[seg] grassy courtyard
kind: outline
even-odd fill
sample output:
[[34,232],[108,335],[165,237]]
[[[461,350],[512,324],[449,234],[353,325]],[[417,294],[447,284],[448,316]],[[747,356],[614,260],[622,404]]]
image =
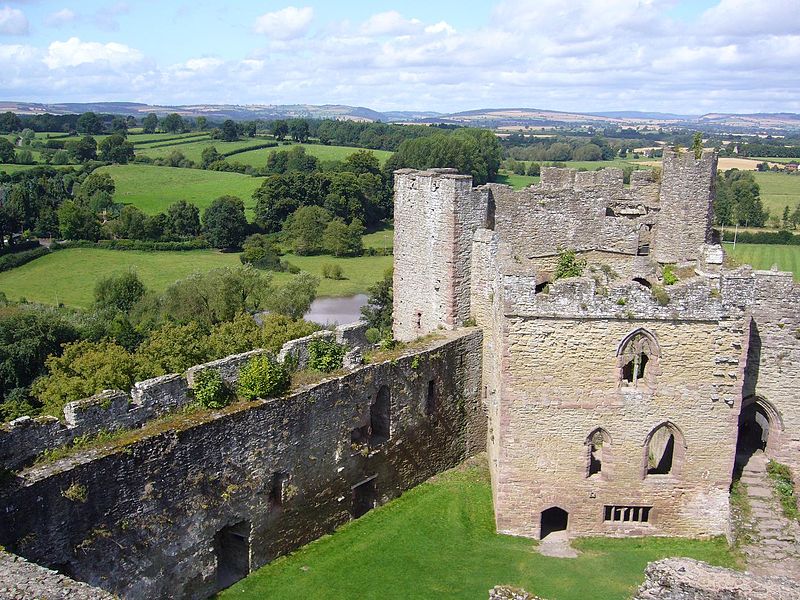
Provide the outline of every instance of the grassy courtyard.
[[[155,252],[123,251],[89,248],[81,248],[58,251],[6,272],[0,273],[0,290],[10,299],[16,300],[24,298],[29,301],[55,305],[62,303],[68,306],[87,307],[92,303],[95,284],[102,277],[131,269],[135,271],[150,290],[162,291],[172,283],[194,272],[202,272],[217,268],[240,266],[239,254],[207,250],[180,252]],[[381,278],[392,263],[392,256],[337,258],[329,256],[302,256],[287,255],[283,257],[296,266],[321,278],[318,296],[346,296],[366,292],[367,288]],[[342,267],[345,280],[322,279],[322,264],[333,261]],[[287,273],[273,273],[274,282],[284,282],[293,276]]]
[[704,541],[663,538],[606,539],[588,538],[574,543],[582,554],[576,559],[556,559],[539,555],[532,540],[495,534],[490,485],[486,465],[477,461],[439,476],[407,492],[399,498],[286,557],[278,559],[219,595],[223,599],[259,600],[301,598],[305,600],[443,598],[485,600],[489,589],[498,584],[516,585],[550,600],[621,600],[630,597],[642,580],[647,562],[670,556],[688,556],[720,565],[733,566],[736,561],[724,539]]

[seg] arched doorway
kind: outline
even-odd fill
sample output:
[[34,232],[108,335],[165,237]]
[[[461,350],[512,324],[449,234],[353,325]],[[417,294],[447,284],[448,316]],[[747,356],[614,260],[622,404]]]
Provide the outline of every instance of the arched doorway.
[[781,419],[774,406],[766,400],[757,396],[751,396],[743,400],[739,417],[737,446],[736,451],[736,466],[743,466],[754,454],[767,451],[770,447],[774,446],[775,439],[781,428]]
[[543,539],[552,533],[560,531],[566,531],[568,527],[568,519],[569,515],[567,511],[559,507],[551,507],[541,513],[540,534],[540,539]]

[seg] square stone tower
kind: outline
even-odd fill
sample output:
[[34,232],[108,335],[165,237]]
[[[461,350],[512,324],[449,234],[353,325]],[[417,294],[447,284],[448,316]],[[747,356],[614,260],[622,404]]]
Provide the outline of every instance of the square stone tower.
[[408,341],[441,328],[454,329],[470,317],[470,269],[473,233],[477,228],[485,226],[488,218],[488,193],[484,190],[472,190],[472,177],[457,174],[455,169],[435,169],[420,171],[407,169],[395,171],[394,252],[394,319],[393,331],[395,339]]

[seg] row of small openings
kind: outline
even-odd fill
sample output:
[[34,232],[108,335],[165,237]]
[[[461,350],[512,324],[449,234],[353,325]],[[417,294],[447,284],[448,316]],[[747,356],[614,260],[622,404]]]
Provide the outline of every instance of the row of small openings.
[[614,523],[649,523],[652,506],[626,506],[606,505],[604,508],[604,521]]
[[[651,432],[647,440],[647,460],[644,471],[645,475],[666,475],[675,474],[684,458],[682,441],[676,437],[680,434],[675,427],[669,424],[662,424]],[[591,433],[585,442],[587,449],[587,459],[586,472],[588,477],[601,474],[603,470],[603,466],[608,460],[611,455],[611,438],[604,429],[600,428]]]

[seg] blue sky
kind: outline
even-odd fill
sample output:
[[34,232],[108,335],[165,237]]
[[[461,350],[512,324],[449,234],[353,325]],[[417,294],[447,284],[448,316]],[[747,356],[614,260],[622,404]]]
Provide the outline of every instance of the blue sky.
[[335,2],[156,1],[152,0],[0,0],[0,99],[48,102],[122,100],[168,104],[191,103],[342,103],[384,110],[403,109],[450,111],[487,107],[525,107],[588,111],[629,109],[686,113],[780,111],[800,112],[800,11],[796,0],[500,0],[496,2],[421,1]]

